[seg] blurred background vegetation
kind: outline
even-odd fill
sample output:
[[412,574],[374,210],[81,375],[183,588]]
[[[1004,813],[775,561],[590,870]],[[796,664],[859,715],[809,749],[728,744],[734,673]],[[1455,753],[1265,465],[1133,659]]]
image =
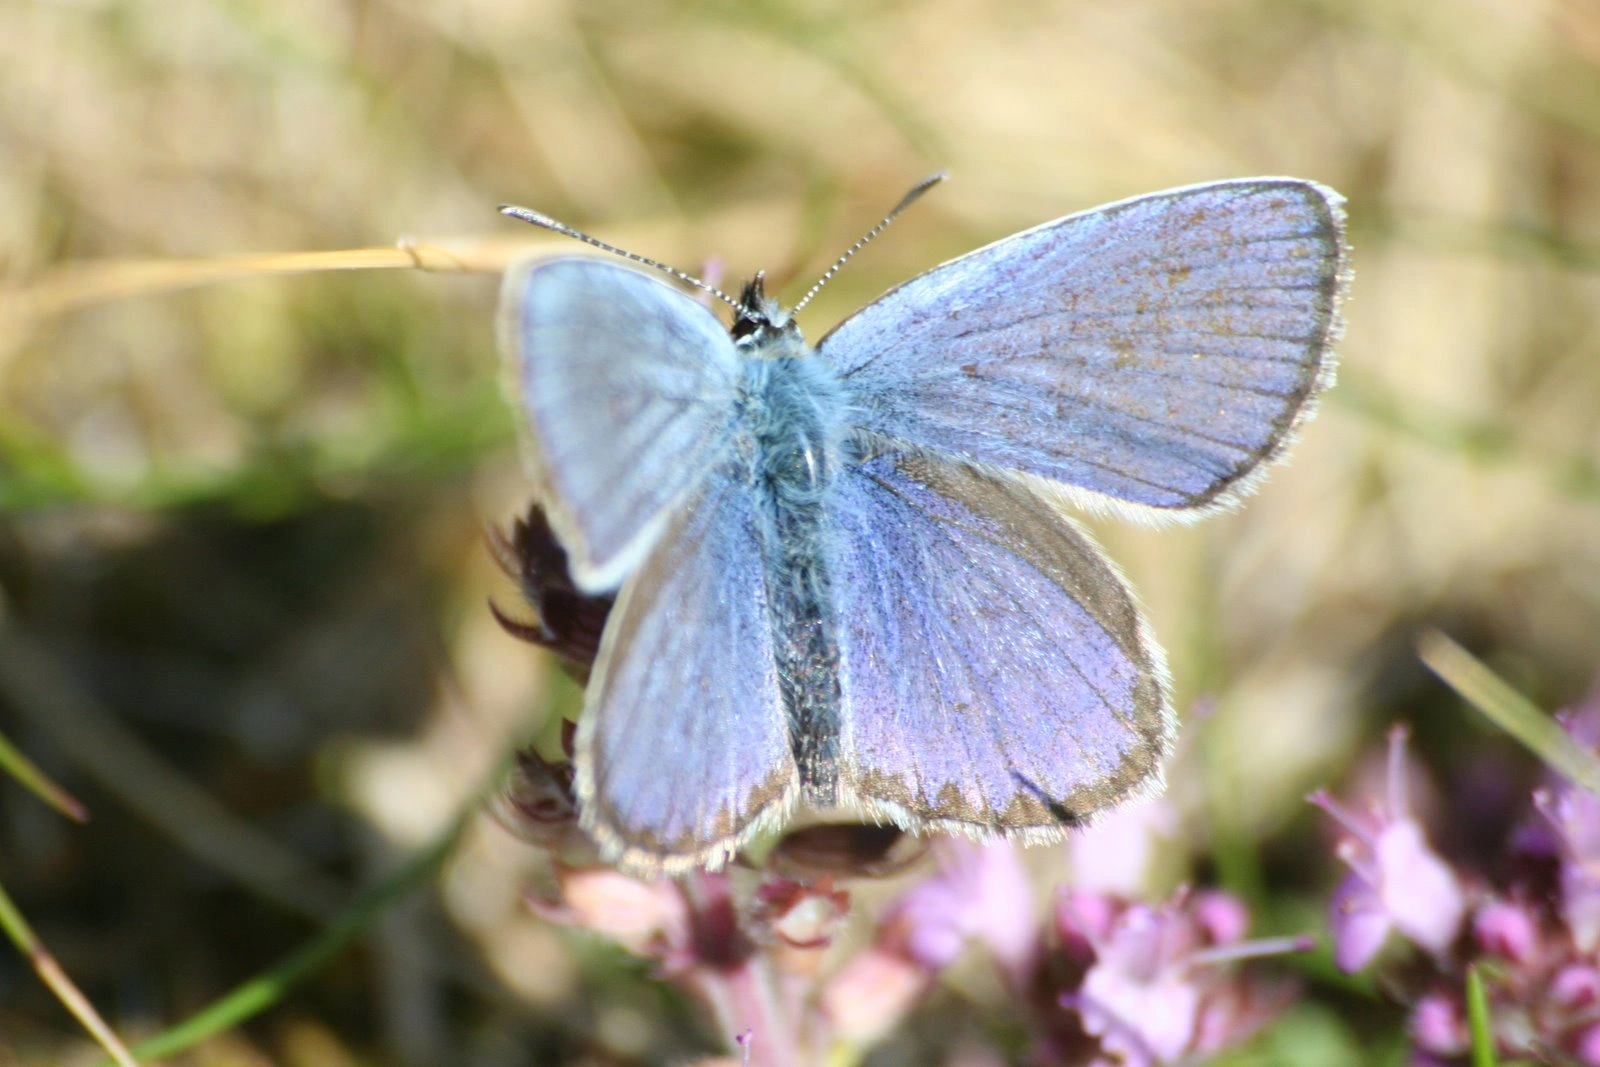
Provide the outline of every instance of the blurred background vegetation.
[[[1169,649],[1182,707],[1213,706],[1175,792],[1198,816],[1172,862],[1177,876],[1230,885],[1284,925],[1313,930],[1338,869],[1305,791],[1345,780],[1391,721],[1410,720],[1448,818],[1447,854],[1499,837],[1536,767],[1416,664],[1412,640],[1424,623],[1450,631],[1547,708],[1576,701],[1600,665],[1600,10],[1594,0],[931,0],[624,3],[620,0],[5,0],[0,23],[0,731],[89,806],[93,821],[72,826],[8,781],[0,783],[0,880],[85,992],[127,1037],[154,1034],[283,957],[347,900],[446,827],[516,740],[543,737],[576,696],[544,658],[496,629],[484,601],[512,602],[482,537],[527,502],[493,344],[493,272],[366,270],[140,289],[149,260],[181,260],[172,277],[198,283],[206,260],[243,254],[442,244],[489,268],[509,247],[572,249],[496,216],[496,204],[516,201],[692,272],[713,261],[734,281],[766,268],[790,300],[914,181],[937,167],[953,176],[852,264],[803,316],[812,338],[890,285],[945,258],[1052,217],[1163,186],[1260,173],[1317,178],[1349,197],[1356,272],[1339,386],[1285,468],[1240,513],[1161,531],[1094,524],[1141,592]],[[549,928],[519,902],[539,858],[480,819],[427,891],[389,909],[371,934],[253,1021],[191,1054],[193,1063],[656,1063],[715,1046],[623,956]],[[1370,990],[1320,986],[1279,1028],[1309,1064],[1391,1047],[1401,1016]],[[0,1062],[87,1062],[95,1050],[15,953],[0,952]]]

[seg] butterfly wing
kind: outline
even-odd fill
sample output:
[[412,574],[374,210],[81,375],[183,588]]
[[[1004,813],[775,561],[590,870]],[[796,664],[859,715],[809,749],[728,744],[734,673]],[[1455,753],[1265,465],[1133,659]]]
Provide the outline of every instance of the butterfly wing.
[[783,821],[799,789],[778,682],[752,491],[747,480],[713,473],[669,523],[663,535],[624,586],[609,619],[589,684],[575,744],[576,786],[583,823],[608,860],[643,874],[676,873],[700,866],[720,866],[750,838]]
[[1342,198],[1319,184],[1292,179],[1259,178],[1196,186],[1136,198],[1044,224],[949,262],[898,287],[842,323],[818,347],[837,364],[865,409],[860,428],[903,444],[1062,482],[1079,503],[1119,506],[1146,514],[1221,506],[1248,489],[1251,474],[1280,453],[1332,374],[1344,254]]
[[731,433],[741,365],[726,330],[710,311],[663,283],[627,268],[591,258],[533,261],[508,270],[502,292],[499,333],[515,402],[526,413],[534,471],[554,530],[568,552],[575,579],[586,592],[613,590],[650,547],[672,503],[701,481],[726,449]]
[[845,472],[836,485],[833,581],[840,660],[842,781],[861,809],[909,828],[1005,834],[1028,840],[1052,840],[1071,824],[1130,795],[1159,789],[1161,764],[1174,732],[1163,660],[1125,583],[1085,532],[1021,481],[923,455],[885,453]]

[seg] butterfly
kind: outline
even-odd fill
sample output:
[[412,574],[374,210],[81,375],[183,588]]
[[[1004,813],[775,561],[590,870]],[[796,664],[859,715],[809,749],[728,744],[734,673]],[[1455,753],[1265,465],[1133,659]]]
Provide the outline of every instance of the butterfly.
[[[804,806],[910,830],[1048,842],[1122,800],[1159,791],[1176,727],[1164,656],[1122,575],[1068,510],[1192,519],[1231,505],[1282,455],[1331,381],[1348,269],[1342,197],[1314,181],[1261,177],[1190,186],[1121,201],[1039,225],[941,265],[890,290],[809,345],[793,318],[850,252],[791,310],[767,296],[759,273],[735,300],[669,267],[608,246],[526,208],[503,212],[582,239],[710,291],[734,307],[731,327],[686,292],[623,263],[582,256],[525,261],[506,272],[498,326],[511,399],[523,414],[537,495],[582,592],[614,594],[574,740],[575,788],[582,824],[609,863],[648,876],[718,867]],[[868,238],[942,175],[916,187]]]

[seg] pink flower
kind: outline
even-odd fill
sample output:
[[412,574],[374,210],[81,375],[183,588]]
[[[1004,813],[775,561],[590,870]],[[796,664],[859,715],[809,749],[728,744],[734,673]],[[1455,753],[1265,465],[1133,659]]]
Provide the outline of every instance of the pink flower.
[[[1551,771],[1547,786],[1534,792],[1533,803],[1541,818],[1524,823],[1516,838],[1518,851],[1533,858],[1556,860],[1562,918],[1579,951],[1590,955],[1600,951],[1600,798]],[[1600,677],[1588,695],[1577,706],[1558,712],[1556,718],[1578,744],[1592,751],[1600,750]]]
[[1330,903],[1329,922],[1336,964],[1343,972],[1352,973],[1365,967],[1377,954],[1387,939],[1393,925],[1378,893],[1358,874],[1349,874],[1335,887]]
[[1469,1034],[1467,1022],[1459,1006],[1453,999],[1437,993],[1424,995],[1414,1006],[1410,1024],[1412,1038],[1421,1050],[1443,1056],[1456,1056],[1466,1052],[1469,1042]]
[[1106,1063],[1140,1067],[1174,1064],[1225,1049],[1254,1033],[1276,1009],[1278,1001],[1235,977],[1226,964],[1249,957],[1309,948],[1303,938],[1243,942],[1247,915],[1241,903],[1224,893],[1181,893],[1163,907],[1113,901],[1091,894],[1066,892],[1058,903],[1057,923],[1069,956],[1084,945],[1094,953],[1078,989],[1062,996],[1062,1005],[1075,1009],[1087,1034],[1097,1038]]
[[[1454,943],[1462,950],[1459,958],[1445,959],[1429,945],[1440,965],[1433,988],[1413,1004],[1410,1030],[1418,1052],[1413,1063],[1440,1063],[1464,1053],[1469,1044],[1464,1003],[1468,970],[1475,970],[1482,983],[1498,1051],[1505,1055],[1600,1066],[1600,805],[1600,801],[1564,779],[1555,778],[1533,797],[1540,818],[1526,823],[1510,842],[1523,861],[1497,893],[1477,891],[1470,922],[1471,937]],[[1600,699],[1591,698],[1587,705],[1559,716],[1578,742],[1593,747],[1600,739]],[[1343,901],[1348,921],[1368,914],[1374,891]],[[1401,922],[1384,907],[1383,918],[1399,928]]]
[[844,965],[820,990],[820,1002],[823,1013],[838,1036],[862,1047],[875,1042],[898,1025],[927,992],[933,981],[933,973],[888,945],[874,944]]
[[1575,1043],[1573,1051],[1579,1062],[1590,1067],[1600,1064],[1600,1023],[1595,1023],[1582,1032]]
[[909,890],[894,907],[885,921],[900,930],[909,956],[934,972],[952,964],[970,940],[982,943],[1010,978],[1020,980],[1036,953],[1039,931],[1032,892],[1013,845],[1004,842],[982,845],[951,839],[939,843],[938,853],[943,861],[940,872]]
[[1600,1008],[1600,972],[1592,965],[1571,964],[1559,971],[1551,983],[1551,997],[1567,1010],[1577,1011]]
[[1466,911],[1465,893],[1453,870],[1429,848],[1421,826],[1410,816],[1404,767],[1405,729],[1398,727],[1391,731],[1386,798],[1371,803],[1366,813],[1354,813],[1320,790],[1308,799],[1337,819],[1346,835],[1338,844],[1338,854],[1353,870],[1336,891],[1329,919],[1338,965],[1346,971],[1360,970],[1372,960],[1392,929],[1438,958],[1444,955],[1460,930]]
[[1538,791],[1534,796],[1534,805],[1547,821],[1555,838],[1556,852],[1560,862],[1560,885],[1564,916],[1576,942],[1585,952],[1600,950],[1600,798],[1568,783],[1562,782],[1552,788]]
[[1475,940],[1483,951],[1519,963],[1529,962],[1538,946],[1539,936],[1536,919],[1525,909],[1504,901],[1494,901],[1482,907],[1472,921]]
[[685,945],[691,920],[683,896],[675,884],[668,881],[642,881],[603,867],[572,868],[558,867],[556,873],[560,888],[559,903],[529,901],[536,911],[550,919],[597,933],[638,955],[659,957],[665,952]]

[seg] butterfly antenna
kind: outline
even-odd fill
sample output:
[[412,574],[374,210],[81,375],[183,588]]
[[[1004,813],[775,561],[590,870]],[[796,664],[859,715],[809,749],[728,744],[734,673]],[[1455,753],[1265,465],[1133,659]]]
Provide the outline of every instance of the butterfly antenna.
[[616,247],[531,209],[512,205],[501,205],[499,210],[502,214],[578,240],[605,251],[664,272],[678,280],[698,288],[727,303],[737,311],[740,306],[736,301],[715,287],[676,268],[650,258]]
[[834,264],[827,269],[813,286],[790,310],[791,315],[797,314],[844,265],[855,254],[885,229],[902,213],[931,188],[947,179],[948,173],[941,171],[930,175],[912,187],[882,220],[845,251]]

